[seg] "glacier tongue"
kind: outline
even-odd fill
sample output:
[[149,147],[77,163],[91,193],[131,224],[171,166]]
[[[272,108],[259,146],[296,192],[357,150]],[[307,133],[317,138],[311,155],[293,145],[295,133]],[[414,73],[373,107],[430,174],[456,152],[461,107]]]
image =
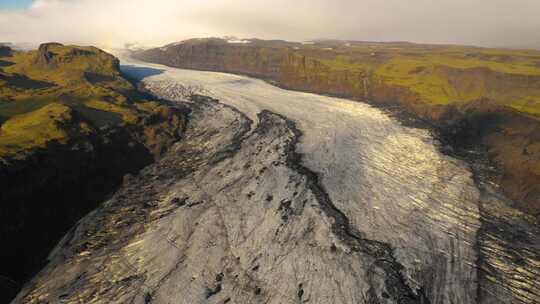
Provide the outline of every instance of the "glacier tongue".
[[201,85],[209,95],[240,110],[254,120],[259,112],[266,109],[283,115],[295,122],[304,135],[297,150],[304,155],[303,164],[319,175],[322,183],[336,207],[350,220],[351,226],[365,238],[391,244],[395,257],[404,266],[403,273],[408,285],[415,289],[423,288],[433,303],[474,303],[477,293],[477,270],[476,233],[480,226],[478,204],[479,192],[474,183],[468,166],[464,163],[440,153],[433,139],[426,130],[405,127],[381,111],[366,104],[347,100],[280,89],[262,81],[236,75],[164,68],[166,72],[143,80],[151,90],[157,92],[171,92],[176,84]]
[[406,127],[382,112],[366,104],[342,99],[280,89],[263,81],[236,75],[179,69],[139,62],[132,63],[140,66],[161,69],[164,73],[143,79],[145,83],[156,88],[155,93],[168,92],[168,98],[174,98],[174,88],[177,84],[203,86],[206,93],[242,111],[255,121],[260,110],[267,109],[290,118],[304,134],[297,150],[303,154],[303,164],[318,174],[333,203],[347,216],[354,228],[368,238],[388,243],[394,248],[396,259],[405,266],[404,272],[410,286],[423,287],[433,303],[540,303],[540,280],[536,279],[540,272],[540,225],[536,220],[510,207],[511,203],[488,184],[474,185],[468,164],[440,153],[436,142],[426,130]]

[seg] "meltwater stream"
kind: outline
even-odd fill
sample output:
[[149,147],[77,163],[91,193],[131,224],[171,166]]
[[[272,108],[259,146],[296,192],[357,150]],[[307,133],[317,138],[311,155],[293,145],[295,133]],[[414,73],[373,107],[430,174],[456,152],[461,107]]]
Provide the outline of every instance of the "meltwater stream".
[[295,122],[304,135],[298,148],[305,166],[319,174],[322,183],[336,207],[348,217],[352,226],[362,237],[390,244],[399,263],[405,266],[403,272],[409,286],[422,290],[432,303],[540,303],[540,229],[534,220],[508,207],[504,198],[486,185],[479,188],[475,185],[469,166],[464,162],[440,153],[436,141],[426,130],[406,127],[383,112],[364,103],[280,89],[265,82],[247,77],[228,74],[177,69],[164,66],[125,60],[122,69],[127,75],[142,81],[153,94],[168,99],[182,98],[178,92],[179,85],[203,86],[206,94],[234,107],[256,121],[258,113],[265,109],[285,116]]

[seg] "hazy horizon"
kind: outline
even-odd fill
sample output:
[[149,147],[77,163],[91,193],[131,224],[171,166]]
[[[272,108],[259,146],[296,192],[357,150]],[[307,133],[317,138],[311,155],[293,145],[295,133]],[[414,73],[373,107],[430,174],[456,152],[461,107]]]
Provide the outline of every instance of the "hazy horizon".
[[530,0],[518,0],[514,1],[494,0],[488,3],[482,0],[443,0],[435,2],[427,0],[412,0],[407,2],[398,0],[366,0],[362,1],[344,0],[331,1],[315,0],[299,0],[294,2],[278,0],[272,2],[239,0],[234,1],[216,0],[201,1],[189,0],[180,1],[166,0],[145,1],[137,0],[0,0],[0,41],[18,43],[38,43],[50,41],[80,44],[93,44],[105,47],[120,47],[127,43],[134,43],[144,46],[157,46],[190,38],[232,36],[247,38],[276,39],[299,41],[318,39],[331,39],[369,41],[406,41],[418,43],[451,44],[513,48],[540,48],[540,19],[535,14],[540,11],[540,1]]

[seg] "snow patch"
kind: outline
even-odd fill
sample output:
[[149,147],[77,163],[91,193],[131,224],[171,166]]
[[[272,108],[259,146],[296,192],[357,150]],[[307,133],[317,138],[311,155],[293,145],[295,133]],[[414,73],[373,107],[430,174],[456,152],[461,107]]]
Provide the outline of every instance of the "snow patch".
[[228,42],[226,43],[237,44],[247,44],[252,42],[248,40],[236,39],[230,39],[226,41]]

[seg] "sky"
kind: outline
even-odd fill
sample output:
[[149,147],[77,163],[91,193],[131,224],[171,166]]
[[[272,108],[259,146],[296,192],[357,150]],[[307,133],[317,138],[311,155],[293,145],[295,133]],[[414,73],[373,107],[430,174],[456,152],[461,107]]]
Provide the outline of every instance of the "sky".
[[28,6],[31,5],[32,1],[33,0],[0,0],[0,8],[6,8],[10,9],[17,8],[23,8]]
[[425,43],[445,43],[474,45],[495,47],[540,48],[540,0],[33,0],[0,0],[0,42],[37,43],[53,41],[67,43],[92,44],[104,47],[120,47],[127,43],[134,43],[144,46],[158,46],[189,38],[204,37],[236,36],[242,38],[280,39],[299,41],[328,38],[335,39],[372,41],[407,41]]

